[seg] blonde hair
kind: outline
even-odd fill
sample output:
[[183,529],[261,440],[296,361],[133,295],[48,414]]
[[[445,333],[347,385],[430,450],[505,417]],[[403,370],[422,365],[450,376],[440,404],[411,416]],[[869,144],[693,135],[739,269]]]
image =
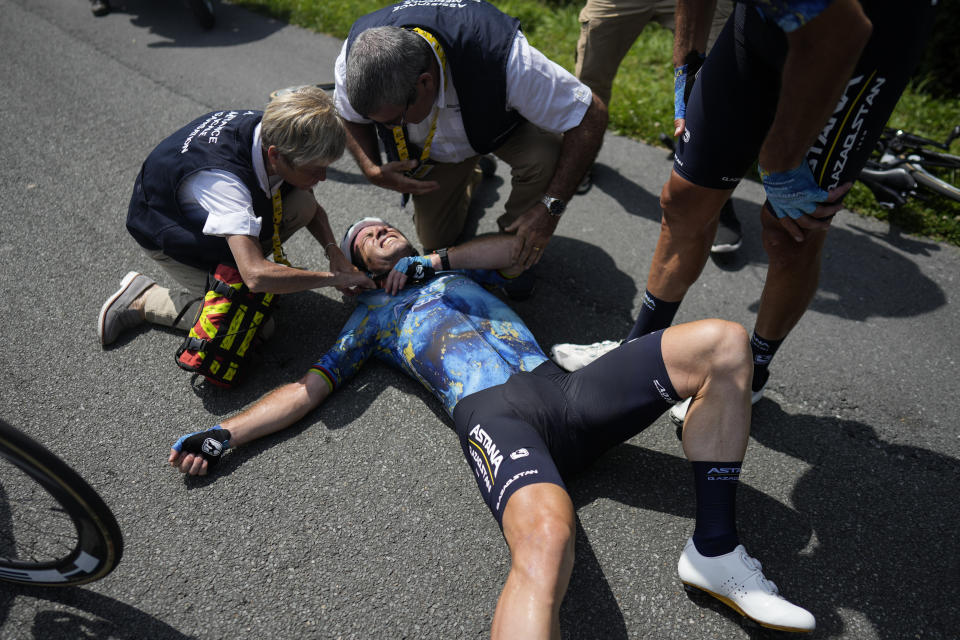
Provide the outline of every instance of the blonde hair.
[[263,147],[275,146],[281,155],[295,168],[316,162],[331,163],[339,159],[345,149],[346,137],[345,129],[332,100],[324,90],[312,85],[276,96],[267,106],[261,124],[261,139]]

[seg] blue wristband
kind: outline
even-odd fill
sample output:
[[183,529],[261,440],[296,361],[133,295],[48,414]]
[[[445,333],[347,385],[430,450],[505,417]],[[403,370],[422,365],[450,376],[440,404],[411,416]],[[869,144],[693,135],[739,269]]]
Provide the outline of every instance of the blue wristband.
[[779,218],[789,217],[795,219],[814,212],[818,205],[828,199],[828,193],[819,187],[807,163],[803,161],[799,166],[789,171],[770,173],[758,166],[759,171],[766,195],[775,215]]
[[674,119],[681,119],[685,118],[686,108],[685,92],[687,76],[688,65],[684,64],[674,69],[675,80],[674,103]]

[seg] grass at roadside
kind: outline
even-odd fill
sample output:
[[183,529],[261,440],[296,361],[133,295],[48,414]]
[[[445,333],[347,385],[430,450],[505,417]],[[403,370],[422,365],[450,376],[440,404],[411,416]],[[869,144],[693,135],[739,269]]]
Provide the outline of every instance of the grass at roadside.
[[[610,131],[652,144],[660,144],[658,135],[672,133],[673,80],[671,63],[672,33],[652,23],[646,28],[621,65],[614,87],[610,109]],[[494,4],[502,10],[520,19],[525,33],[532,44],[553,60],[572,71],[574,67],[574,53],[579,31],[578,15],[583,2],[560,0],[497,0]],[[879,207],[869,190],[858,182],[845,202],[858,213],[890,221],[907,232],[921,234],[960,246],[960,205],[941,198],[926,203],[913,199],[904,207],[891,211]],[[355,18],[391,3],[377,0],[231,0],[235,3],[310,29],[344,39]],[[923,92],[923,86],[911,85],[904,94],[890,120],[890,125],[941,141],[960,120],[960,99],[935,99]],[[951,152],[960,154],[960,141],[955,141]]]

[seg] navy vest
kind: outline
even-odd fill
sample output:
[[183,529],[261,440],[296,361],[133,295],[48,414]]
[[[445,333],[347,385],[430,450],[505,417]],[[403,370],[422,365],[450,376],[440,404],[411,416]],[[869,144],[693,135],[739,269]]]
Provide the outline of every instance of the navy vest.
[[[469,143],[480,154],[488,153],[502,145],[509,134],[524,119],[515,111],[506,109],[506,64],[515,37],[520,27],[519,20],[503,13],[484,0],[463,0],[458,4],[423,5],[414,0],[390,6],[359,18],[352,27],[348,39],[347,56],[356,37],[364,30],[378,26],[419,27],[435,36],[443,48],[460,103],[461,113]],[[381,137],[388,145],[388,155],[396,156],[392,135],[381,125],[377,125]]]
[[252,149],[255,128],[262,118],[262,111],[240,110],[223,110],[201,116],[165,139],[147,157],[136,180],[128,211],[126,226],[138,243],[147,249],[158,250],[181,263],[208,270],[223,262],[235,263],[226,238],[204,235],[202,231],[206,220],[206,213],[201,211],[182,211],[177,201],[176,193],[185,178],[201,170],[222,170],[236,175],[252,194],[255,215],[262,218],[261,239],[271,239],[273,234],[273,207],[257,181],[253,166]]

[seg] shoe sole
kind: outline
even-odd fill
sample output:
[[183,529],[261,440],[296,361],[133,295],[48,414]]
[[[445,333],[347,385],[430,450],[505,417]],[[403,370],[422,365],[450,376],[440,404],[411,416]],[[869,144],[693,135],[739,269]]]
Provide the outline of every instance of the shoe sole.
[[674,414],[672,410],[668,412],[668,414],[672,422],[678,427],[682,427],[685,419],[685,413],[684,415],[684,419],[678,419]]
[[796,633],[811,633],[814,629],[804,629],[777,625],[763,622],[747,614],[735,603],[729,599],[713,592],[703,587],[685,581],[681,581],[688,592],[700,593],[704,593],[718,600],[733,609],[746,618],[765,628],[781,631]]
[[140,273],[135,271],[132,271],[127,273],[121,282],[120,287],[102,306],[98,317],[98,337],[102,346],[106,346],[104,343],[104,322],[106,314],[109,309],[121,295],[125,292]]
[[720,244],[711,246],[711,253],[730,253],[736,251],[741,247],[742,241],[738,241],[737,243],[733,244]]

